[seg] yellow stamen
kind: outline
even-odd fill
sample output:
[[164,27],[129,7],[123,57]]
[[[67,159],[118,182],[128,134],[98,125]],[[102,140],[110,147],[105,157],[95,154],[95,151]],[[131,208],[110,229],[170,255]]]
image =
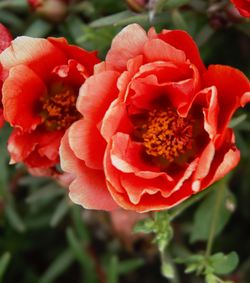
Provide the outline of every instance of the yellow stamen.
[[162,157],[171,163],[176,158],[185,153],[192,148],[193,142],[193,119],[189,116],[185,118],[181,117],[171,108],[167,108],[165,111],[156,109],[150,112],[147,123],[143,125],[144,132],[142,136],[144,145],[146,149],[146,153],[151,156],[156,157]]
[[77,97],[72,89],[68,88],[64,88],[56,88],[57,92],[53,93],[53,91],[48,95],[41,97],[40,101],[41,103],[41,110],[40,115],[42,116],[43,122],[47,130],[59,130],[68,128],[73,122],[80,118],[80,113],[76,109],[76,101]]

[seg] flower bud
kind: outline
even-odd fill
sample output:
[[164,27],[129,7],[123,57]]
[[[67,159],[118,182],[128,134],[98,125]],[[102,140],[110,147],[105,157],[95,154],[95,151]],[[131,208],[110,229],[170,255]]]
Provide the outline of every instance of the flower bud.
[[149,1],[150,0],[126,0],[126,2],[129,7],[132,11],[140,13],[141,12],[142,12],[147,9],[147,5]]
[[50,21],[55,22],[59,22],[63,20],[67,15],[68,11],[69,0],[27,0],[29,4],[32,9],[33,10],[42,17]]

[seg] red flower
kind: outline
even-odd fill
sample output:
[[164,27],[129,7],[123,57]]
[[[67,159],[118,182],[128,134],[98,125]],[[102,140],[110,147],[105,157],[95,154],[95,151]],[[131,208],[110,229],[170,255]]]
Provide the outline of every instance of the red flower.
[[70,195],[73,201],[87,208],[111,210],[119,206],[125,209],[143,212],[170,208],[196,193],[204,189],[222,177],[238,164],[240,154],[235,144],[233,131],[228,126],[230,119],[237,108],[244,105],[250,98],[250,87],[248,79],[238,70],[227,66],[211,65],[207,71],[200,58],[197,47],[189,35],[183,31],[174,31],[164,30],[158,35],[152,28],[147,35],[141,27],[135,24],[124,28],[114,39],[105,63],[99,65],[94,75],[86,80],[80,91],[77,103],[77,109],[85,117],[71,126],[62,140],[61,153],[62,166],[65,171],[71,173],[74,179],[70,186]]
[[[1,24],[0,25],[0,53],[4,50],[9,46],[12,39],[12,37],[8,30]],[[2,86],[4,79],[4,72],[3,72],[1,64],[0,65],[0,128],[2,127],[4,123],[3,110],[2,104],[1,99],[2,101],[2,96],[1,92]]]
[[250,18],[250,0],[231,0],[231,1],[236,7],[239,11],[242,16],[245,17]]
[[69,45],[65,39],[61,38],[38,39],[26,37],[20,37],[11,42],[11,46],[4,51],[0,56],[0,60],[4,68],[9,72],[8,76],[3,85],[3,102],[5,119],[15,128],[9,138],[8,147],[11,157],[11,163],[24,162],[28,167],[37,168],[48,168],[55,165],[59,162],[59,156],[58,152],[61,138],[70,124],[81,117],[80,113],[76,110],[75,105],[79,89],[85,79],[91,75],[93,71],[93,66],[99,61],[95,53],[91,53],[73,45]]

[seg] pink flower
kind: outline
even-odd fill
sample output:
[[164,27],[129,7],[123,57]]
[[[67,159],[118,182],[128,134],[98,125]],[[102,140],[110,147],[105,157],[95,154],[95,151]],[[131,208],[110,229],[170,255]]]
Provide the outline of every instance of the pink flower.
[[229,122],[236,109],[250,100],[250,85],[248,79],[238,70],[227,66],[213,65],[206,69],[202,62],[196,45],[187,32],[164,30],[158,35],[152,27],[147,34],[140,26],[134,24],[126,27],[115,37],[106,58],[106,62],[99,65],[94,75],[87,79],[81,88],[77,103],[77,108],[84,118],[74,123],[68,130],[62,141],[61,152],[62,168],[74,177],[69,187],[71,200],[89,209],[111,210],[118,207],[139,212],[167,209],[177,204],[208,187],[226,174],[236,166],[241,155],[235,145],[234,133],[229,127]]

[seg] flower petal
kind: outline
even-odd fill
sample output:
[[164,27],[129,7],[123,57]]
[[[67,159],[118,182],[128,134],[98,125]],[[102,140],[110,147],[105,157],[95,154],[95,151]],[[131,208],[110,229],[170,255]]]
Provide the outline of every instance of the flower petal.
[[2,93],[3,97],[4,115],[6,120],[13,126],[17,127],[27,132],[35,129],[37,125],[41,124],[41,118],[37,108],[40,97],[46,94],[46,88],[42,81],[31,69],[24,65],[21,65],[14,67],[10,70],[8,78],[4,81]]
[[148,39],[145,30],[137,24],[131,24],[126,27],[113,39],[111,48],[108,53],[106,57],[106,62],[112,66],[114,70],[122,71],[126,68],[128,60],[142,53],[143,47]]
[[94,169],[103,169],[103,159],[106,143],[102,137],[97,129],[95,124],[93,124],[93,121],[85,119],[81,119],[70,126],[68,135],[70,146],[76,157],[84,161],[87,167]]
[[104,173],[100,170],[96,170],[88,168],[83,161],[79,160],[74,154],[69,145],[68,140],[68,133],[67,131],[62,140],[60,149],[60,153],[62,169],[67,172],[71,174],[75,177],[69,187],[70,192],[69,195],[73,202],[81,205],[85,208],[90,209],[94,209],[105,210],[109,211],[117,208],[117,204],[115,203],[106,187]]

